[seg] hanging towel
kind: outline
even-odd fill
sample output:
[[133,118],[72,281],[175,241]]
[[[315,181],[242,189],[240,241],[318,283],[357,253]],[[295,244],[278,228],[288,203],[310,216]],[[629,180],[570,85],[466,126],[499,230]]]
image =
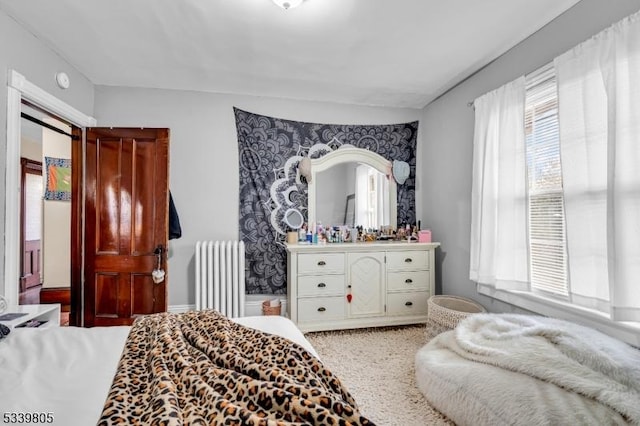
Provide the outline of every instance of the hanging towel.
[[169,192],[169,237],[168,235],[169,240],[176,239],[180,238],[182,234],[181,227],[178,214],[172,197],[171,192]]

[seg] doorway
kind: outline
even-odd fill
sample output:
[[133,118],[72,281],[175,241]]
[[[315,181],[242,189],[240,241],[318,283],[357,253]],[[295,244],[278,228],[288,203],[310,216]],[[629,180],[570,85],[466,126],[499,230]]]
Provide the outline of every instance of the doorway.
[[19,304],[61,303],[62,316],[61,323],[67,325],[70,309],[70,295],[72,263],[71,257],[72,217],[71,181],[72,144],[81,144],[80,138],[69,133],[81,131],[57,117],[23,99],[21,105],[20,162],[21,166],[20,219],[20,283]]
[[20,192],[20,273],[19,304],[38,304],[59,303],[61,307],[61,324],[68,325],[71,306],[70,300],[73,263],[71,259],[72,251],[71,242],[72,232],[71,167],[60,167],[71,164],[72,143],[81,144],[80,138],[71,134],[80,130],[50,113],[22,99],[20,114],[21,121],[20,132],[20,163],[21,167]]
[[[23,101],[71,124],[71,136],[77,138],[78,143],[71,143],[71,243],[70,265],[71,285],[70,298],[71,324],[80,326],[130,324],[137,315],[166,311],[167,274],[162,282],[156,280],[155,268],[167,269],[166,252],[168,237],[168,129],[106,129],[95,127],[96,120],[78,111],[29,82],[16,71],[10,70],[8,82],[6,182],[4,293],[9,305],[18,303],[21,272],[20,199],[20,153],[21,111]],[[115,196],[119,201],[118,207],[111,210],[104,208]],[[122,263],[112,267],[111,260],[120,256]],[[114,229],[125,230],[128,225],[128,233],[113,234]],[[134,258],[140,259],[139,266],[131,267]],[[106,242],[114,247],[100,246],[95,242]],[[85,180],[85,169],[94,176]],[[89,231],[92,233],[85,244],[85,233]],[[105,155],[114,161],[102,162]],[[85,200],[93,200],[93,204],[85,204]],[[119,166],[126,167],[124,175]],[[90,137],[85,137],[83,128]],[[46,164],[43,173],[47,175]]]
[[[20,150],[22,118],[21,117],[23,100],[71,125],[73,134],[80,137],[82,128],[96,125],[96,119],[86,115],[51,95],[29,81],[22,75],[14,70],[8,70],[7,99],[7,137],[5,187],[6,204],[4,230],[4,295],[9,305],[17,305],[19,301],[19,286],[21,274],[21,248],[20,223],[21,175]],[[81,284],[81,268],[72,267],[71,271],[72,281],[76,280]],[[76,233],[73,238],[80,238],[80,226],[71,228]],[[81,265],[81,256],[78,262],[74,261],[72,255],[72,263]],[[80,148],[80,144],[74,144],[71,150]],[[78,215],[78,211],[73,211],[71,215]],[[79,150],[80,156],[83,151]]]

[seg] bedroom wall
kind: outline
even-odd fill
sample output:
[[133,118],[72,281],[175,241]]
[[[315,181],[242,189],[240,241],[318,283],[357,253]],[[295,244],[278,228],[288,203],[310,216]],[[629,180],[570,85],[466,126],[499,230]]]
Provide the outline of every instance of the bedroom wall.
[[[151,89],[137,89],[118,87],[96,86],[95,97],[95,116],[100,126],[170,127],[170,186],[182,226],[182,238],[169,241],[169,305],[175,307],[194,303],[194,248],[197,240],[229,240],[238,238],[238,205],[239,189],[238,146],[233,107],[263,115],[299,121],[342,124],[382,124],[412,122],[420,118],[422,110],[379,108],[237,95]],[[420,133],[418,139],[418,156],[421,148]],[[416,195],[418,207],[421,196]],[[422,165],[418,164],[418,177]]]
[[437,273],[438,292],[469,297],[481,303],[491,311],[498,312],[518,311],[514,307],[478,294],[474,282],[469,280],[469,262],[471,213],[470,209],[474,111],[466,104],[479,96],[500,86],[549,62],[555,57],[597,33],[608,26],[640,9],[640,0],[618,0],[614,1],[582,0],[558,18],[493,62],[424,108],[421,124],[423,147],[421,154],[423,191],[422,198],[422,227],[431,227],[434,240],[443,243],[437,254],[437,261],[441,264]]
[[[0,10],[0,78],[0,153],[0,196],[1,200],[0,215],[0,260],[0,294],[4,294],[4,261],[5,257],[4,248],[4,230],[6,202],[5,187],[6,131],[7,96],[7,79],[8,71],[12,69],[22,74],[31,82],[87,115],[93,115],[93,85],[83,75]],[[55,73],[65,71],[70,76],[71,86],[66,90],[60,90],[55,83]]]

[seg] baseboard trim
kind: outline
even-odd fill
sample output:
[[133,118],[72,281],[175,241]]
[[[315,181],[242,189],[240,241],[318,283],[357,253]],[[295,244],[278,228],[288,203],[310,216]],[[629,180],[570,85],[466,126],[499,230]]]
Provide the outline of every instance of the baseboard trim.
[[40,291],[40,304],[48,304],[59,303],[61,306],[61,312],[70,312],[71,294],[70,288],[64,287],[52,287],[50,288],[42,287]]
[[172,305],[168,306],[168,312],[173,313],[181,313],[193,310],[195,310],[195,305]]

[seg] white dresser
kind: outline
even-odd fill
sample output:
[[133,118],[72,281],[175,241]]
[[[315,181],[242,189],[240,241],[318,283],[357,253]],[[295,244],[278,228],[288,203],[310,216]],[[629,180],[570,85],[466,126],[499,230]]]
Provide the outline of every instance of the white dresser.
[[303,331],[314,331],[409,324],[425,322],[427,318],[427,300],[434,292],[434,250],[440,243],[369,242],[312,245],[306,244],[287,244],[288,264],[287,302],[290,319]]

